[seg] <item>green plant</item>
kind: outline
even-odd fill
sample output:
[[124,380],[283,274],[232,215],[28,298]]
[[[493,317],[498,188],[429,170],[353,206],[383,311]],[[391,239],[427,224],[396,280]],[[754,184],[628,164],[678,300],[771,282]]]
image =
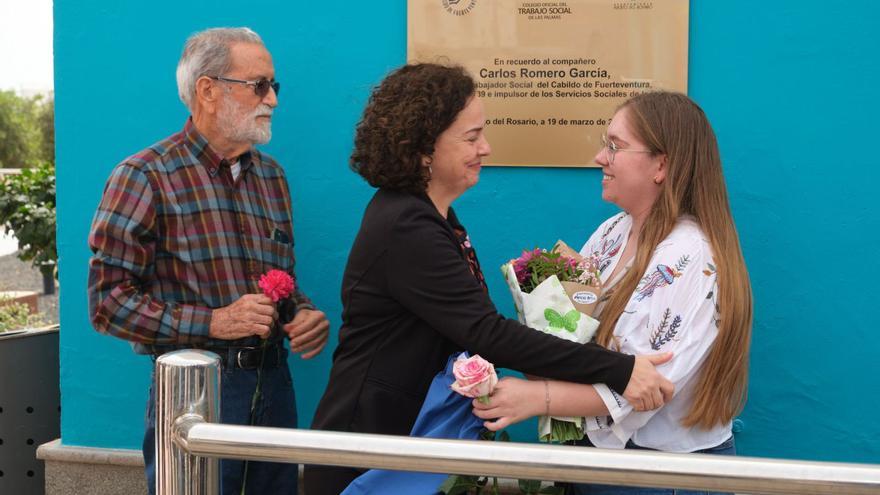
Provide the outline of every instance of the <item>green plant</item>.
[[0,91],[0,168],[26,168],[45,159],[54,163],[54,100],[45,98],[41,95],[30,97],[22,97],[11,91]]
[[16,302],[8,302],[0,306],[0,333],[8,331],[42,325],[46,323],[39,314],[32,314],[29,307],[25,304]]
[[42,138],[41,143],[40,155],[42,159],[48,161],[54,165],[55,163],[55,138],[54,115],[54,99],[49,99],[40,106],[37,112],[36,119],[36,124],[39,129]]
[[[443,495],[480,495],[484,494],[499,495],[499,490],[497,477],[465,475],[451,475],[438,489]],[[543,482],[538,480],[517,480],[520,493],[526,495],[563,495],[564,488],[556,486],[543,486]],[[496,433],[488,430],[483,430],[480,440],[496,441]],[[506,442],[510,440],[508,433],[501,430],[497,435],[497,441]]]
[[31,261],[32,265],[38,267],[44,275],[51,275],[54,271],[54,266],[57,259],[56,241],[55,178],[55,168],[51,163],[43,162],[35,167],[23,170],[20,174],[8,175],[0,179],[0,226],[14,232],[19,244],[18,257],[24,261]]

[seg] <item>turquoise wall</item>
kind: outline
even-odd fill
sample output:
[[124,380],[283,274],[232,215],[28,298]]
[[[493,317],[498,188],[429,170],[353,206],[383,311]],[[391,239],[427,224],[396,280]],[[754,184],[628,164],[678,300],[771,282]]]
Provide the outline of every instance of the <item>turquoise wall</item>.
[[[875,29],[878,18],[873,2],[742,1],[738,2],[691,2],[689,94],[704,107],[717,130],[734,211],[753,283],[756,306],[749,401],[736,439],[741,452],[748,455],[880,463],[877,380],[880,343],[873,335],[880,221],[874,202],[880,175],[876,136],[878,59]],[[176,97],[174,70],[184,39],[194,31],[217,25],[248,25],[261,34],[274,55],[278,79],[284,84],[271,143],[264,148],[286,167],[293,190],[299,278],[304,288],[331,317],[334,343],[339,324],[341,271],[371,189],[346,168],[353,128],[371,88],[387,71],[405,62],[405,2],[300,3],[269,0],[250,5],[224,0],[131,2],[55,0],[55,42],[61,322],[62,439],[68,445],[139,448],[150,361],[131,352],[128,344],[92,331],[87,314],[87,238],[90,221],[111,168],[128,155],[180,129],[187,115]],[[599,170],[526,169],[485,169],[480,184],[456,203],[487,270],[492,296],[502,311],[512,315],[512,306],[496,267],[524,246],[551,244],[558,236],[577,246],[615,209],[601,202]],[[326,381],[332,347],[312,361],[291,359],[302,424],[307,426]],[[520,428],[520,439],[531,433]]]

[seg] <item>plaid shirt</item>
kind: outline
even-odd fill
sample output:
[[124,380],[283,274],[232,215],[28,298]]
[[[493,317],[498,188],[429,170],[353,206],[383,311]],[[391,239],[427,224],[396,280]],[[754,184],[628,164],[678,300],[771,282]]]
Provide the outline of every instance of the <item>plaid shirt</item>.
[[[258,344],[258,337],[228,341],[208,338],[212,309],[227,306],[246,294],[262,292],[257,285],[260,275],[271,269],[281,269],[294,276],[293,232],[290,196],[282,168],[270,157],[254,149],[240,157],[241,172],[234,182],[228,162],[219,157],[189,119],[183,130],[123,161],[112,171],[92,225],[89,242],[92,253],[88,282],[90,319],[97,330],[132,342],[136,353],[157,354],[179,347],[207,348]],[[297,310],[315,308],[298,287],[291,298]],[[280,340],[280,331],[273,336]]]

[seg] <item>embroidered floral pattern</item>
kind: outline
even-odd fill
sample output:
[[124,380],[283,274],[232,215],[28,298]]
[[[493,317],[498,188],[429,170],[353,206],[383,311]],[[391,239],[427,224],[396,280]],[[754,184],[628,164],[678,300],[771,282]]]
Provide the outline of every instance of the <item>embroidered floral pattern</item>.
[[[637,282],[614,328],[612,338],[608,345],[610,349],[631,354],[639,354],[675,351],[674,365],[663,370],[681,391],[696,382],[692,379],[699,376],[702,364],[717,336],[718,270],[711,248],[695,219],[684,217],[677,221],[674,229],[650,254],[650,260],[640,273],[630,273]],[[679,423],[689,407],[682,407],[681,395],[677,396],[678,401],[657,414],[664,419],[646,424],[638,419],[631,419],[632,407],[602,385],[597,388],[603,402],[617,419],[616,424],[607,416],[587,417],[591,441],[601,447],[623,447],[636,431],[650,432],[651,438],[661,438],[670,422]],[[588,251],[599,253],[621,235],[623,241],[616,255],[606,267],[605,278],[614,269],[624,248],[631,224],[628,218],[611,229],[607,228],[620,218],[616,215],[590,237]],[[702,432],[692,436],[689,429],[683,428],[673,433],[676,443],[682,438],[695,447],[701,440]]]
[[625,213],[620,213],[606,229],[601,236],[604,240],[614,229],[619,223],[621,221],[629,215]]
[[603,238],[601,242],[600,251],[596,255],[599,261],[598,264],[598,269],[602,274],[611,264],[613,259],[618,253],[622,245],[622,234],[618,234],[614,240]]
[[671,341],[675,340],[682,323],[682,319],[681,315],[675,315],[670,323],[671,309],[667,308],[664,312],[660,323],[651,335],[650,342],[652,350],[660,350],[661,347]]
[[717,270],[715,266],[711,263],[707,262],[706,266],[707,267],[703,269],[703,274],[707,276],[711,276],[715,274]]
[[679,271],[683,271],[686,266],[690,263],[690,255],[682,255],[676,263],[676,269]]
[[[717,301],[717,280],[708,293],[706,299],[712,300],[714,308],[712,320],[716,328],[718,328],[720,323],[720,308]],[[707,262],[706,266],[703,270],[703,274],[707,276],[714,276],[716,273],[716,267],[711,263]]]
[[600,238],[600,244],[597,249],[593,251],[592,255],[598,259],[598,269],[600,273],[604,273],[605,269],[612,263],[612,259],[617,255],[622,245],[622,234],[618,234],[614,239],[608,239],[608,236],[621,221],[629,215],[625,214],[621,214],[615,219],[611,223],[604,231]]

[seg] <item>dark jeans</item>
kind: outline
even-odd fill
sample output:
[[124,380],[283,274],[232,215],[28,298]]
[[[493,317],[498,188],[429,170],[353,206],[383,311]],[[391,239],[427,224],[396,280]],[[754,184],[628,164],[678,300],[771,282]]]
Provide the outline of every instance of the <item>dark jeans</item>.
[[[572,484],[567,486],[566,495],[573,495],[730,495],[725,493],[677,489],[632,487],[589,484]],[[728,440],[717,446],[693,452],[697,454],[732,455],[736,455],[734,439],[732,435]],[[636,445],[630,441],[625,448],[651,450]],[[582,445],[592,446],[585,436]]]
[[[262,370],[262,400],[256,405],[254,425],[288,428],[297,428],[297,419],[295,397],[290,373],[286,362],[277,367]],[[224,368],[221,375],[221,422],[225,424],[248,425],[251,402],[256,385],[257,371]],[[296,495],[298,483],[298,464],[275,463],[248,461],[246,495],[270,494]],[[155,373],[154,369],[146,413],[143,450],[149,495],[155,495],[154,435],[155,431]],[[221,495],[240,495],[245,461],[223,459],[220,463],[221,477]]]

